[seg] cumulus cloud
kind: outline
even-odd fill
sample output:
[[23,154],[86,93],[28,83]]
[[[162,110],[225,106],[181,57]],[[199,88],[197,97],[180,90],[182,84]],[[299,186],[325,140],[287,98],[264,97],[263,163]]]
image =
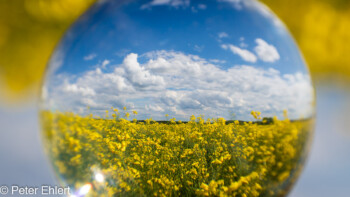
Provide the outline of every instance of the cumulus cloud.
[[127,74],[126,77],[127,78],[129,82],[131,82],[133,86],[136,86],[140,88],[146,88],[151,89],[154,87],[156,88],[160,86],[163,86],[164,82],[164,81],[163,77],[154,75],[148,70],[144,67],[140,66],[137,59],[138,55],[134,53],[131,53],[124,59],[123,66],[124,69]]
[[257,61],[257,57],[251,52],[249,50],[243,49],[240,48],[234,45],[230,44],[225,44],[221,45],[221,47],[226,50],[230,50],[233,54],[239,55],[242,59],[248,62],[255,63]]
[[63,88],[64,92],[75,94],[76,94],[84,96],[93,96],[95,95],[95,91],[92,89],[88,87],[79,87],[75,84],[65,84],[64,89]]
[[95,59],[97,56],[97,54],[93,53],[91,54],[90,54],[86,56],[83,58],[85,61],[89,61]]
[[258,56],[260,60],[265,61],[263,62],[268,62],[272,63],[278,61],[280,58],[280,56],[277,50],[274,46],[269,44],[265,41],[262,39],[259,38],[254,41],[258,44],[257,45],[254,49],[254,50]]
[[145,109],[151,111],[160,112],[164,112],[165,110],[161,107],[158,105],[145,105]]
[[257,45],[254,47],[254,51],[256,55],[252,52],[248,50],[243,48],[247,46],[244,42],[244,38],[241,38],[241,43],[240,45],[242,48],[231,44],[222,44],[221,47],[222,49],[231,51],[234,54],[239,56],[244,60],[248,62],[255,63],[256,63],[258,59],[264,62],[274,63],[280,59],[280,56],[278,51],[274,45],[270,44],[269,44],[264,40],[258,37],[255,41]]
[[190,0],[154,0],[149,3],[145,4],[141,6],[141,9],[150,9],[152,7],[157,6],[161,6],[165,5],[177,8],[182,7],[188,7],[190,4]]
[[[285,108],[289,111],[291,118],[307,117],[312,114],[313,89],[308,74],[299,73],[283,74],[273,68],[264,69],[246,65],[233,66],[228,69],[223,69],[219,66],[201,57],[172,51],[154,51],[140,55],[133,53],[128,54],[120,64],[111,66],[113,70],[107,72],[99,68],[88,71],[78,76],[57,75],[54,81],[58,84],[49,84],[47,108],[52,109],[58,109],[68,111],[80,112],[82,108],[90,107],[94,114],[103,114],[105,110],[110,108],[111,106],[121,108],[125,106],[139,112],[138,119],[146,118],[163,119],[166,113],[178,119],[187,120],[190,115],[197,115],[206,114],[206,118],[219,117],[229,118],[234,111],[238,119],[250,119],[250,111],[255,110],[261,111],[266,116],[281,114]],[[139,63],[141,58],[143,63]]]

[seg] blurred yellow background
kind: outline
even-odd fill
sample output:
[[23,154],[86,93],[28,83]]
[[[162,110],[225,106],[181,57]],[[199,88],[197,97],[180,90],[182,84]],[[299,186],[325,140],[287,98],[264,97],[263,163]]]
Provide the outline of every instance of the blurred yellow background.
[[[34,103],[47,62],[56,45],[65,31],[95,0],[0,0],[0,161],[0,184],[33,185],[55,185],[54,178],[41,151],[37,112],[37,108]],[[350,142],[348,112],[350,108],[350,92],[347,86],[350,82],[350,29],[350,0],[260,0],[265,3],[285,22],[297,41],[309,65],[313,77],[316,82],[318,91],[317,96],[317,121],[313,148],[304,173],[290,196],[295,197],[316,196],[320,197],[339,196],[347,196],[350,192],[350,184],[348,178],[350,174],[350,160],[349,156]],[[329,83],[331,88],[324,89]],[[10,108],[7,104],[13,104]]]
[[350,0],[265,0],[261,0],[266,4],[284,21],[297,41],[307,62],[309,65],[312,75],[317,82],[329,82],[338,78],[338,82],[345,83],[350,79],[350,57],[348,53],[350,50]]
[[57,43],[60,39],[64,32],[74,20],[86,10],[95,0],[0,0],[0,90],[1,100],[10,101],[24,101],[30,97],[36,95],[40,82],[48,60]]
[[[30,97],[36,95],[46,64],[55,46],[60,39],[64,32],[95,0],[0,0],[0,99],[4,101],[24,101]],[[311,72],[314,78],[317,82],[330,81],[329,79],[336,79],[340,82],[345,83],[350,77],[350,56],[347,54],[350,50],[350,1],[346,0],[261,0],[265,3],[286,23],[296,39],[310,67]]]

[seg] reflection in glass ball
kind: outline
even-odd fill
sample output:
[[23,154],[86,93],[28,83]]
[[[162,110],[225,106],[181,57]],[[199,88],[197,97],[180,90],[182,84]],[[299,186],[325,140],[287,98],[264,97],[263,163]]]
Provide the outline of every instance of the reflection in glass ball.
[[43,87],[41,107],[42,133],[46,150],[56,173],[63,184],[71,187],[73,196],[234,196],[240,197],[255,196],[285,196],[298,176],[306,156],[313,125],[314,93],[308,71],[296,45],[281,22],[262,5],[252,0],[138,0],[102,1],[97,3],[68,31],[51,59]]

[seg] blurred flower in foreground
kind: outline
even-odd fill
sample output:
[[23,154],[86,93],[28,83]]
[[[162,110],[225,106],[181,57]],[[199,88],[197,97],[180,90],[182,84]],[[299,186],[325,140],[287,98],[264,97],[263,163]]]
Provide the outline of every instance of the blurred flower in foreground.
[[49,57],[59,39],[69,25],[95,1],[93,0],[15,0],[2,0],[0,3],[0,91],[1,99],[5,99],[9,101],[24,99],[36,92],[39,83]]
[[[340,75],[342,83],[350,79],[350,58],[347,53],[350,51],[350,1],[346,0],[285,0],[281,1],[269,0],[262,0],[262,2],[266,3],[287,25],[296,39],[309,65],[312,74],[317,82],[324,78],[329,79],[329,77],[336,76],[338,80]],[[330,82],[324,80],[320,82]]]

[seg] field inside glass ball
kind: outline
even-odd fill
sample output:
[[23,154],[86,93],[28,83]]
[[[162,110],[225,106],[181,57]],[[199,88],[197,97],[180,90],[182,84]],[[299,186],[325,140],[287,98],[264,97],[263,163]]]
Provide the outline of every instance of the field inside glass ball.
[[136,1],[99,1],[71,27],[52,56],[43,86],[41,108],[42,134],[46,152],[62,185],[71,187],[71,196],[235,196],[239,197],[258,196],[285,196],[298,177],[307,154],[313,126],[314,92],[307,68],[295,43],[281,22],[264,6],[252,0],[236,1],[210,1],[170,0]]

